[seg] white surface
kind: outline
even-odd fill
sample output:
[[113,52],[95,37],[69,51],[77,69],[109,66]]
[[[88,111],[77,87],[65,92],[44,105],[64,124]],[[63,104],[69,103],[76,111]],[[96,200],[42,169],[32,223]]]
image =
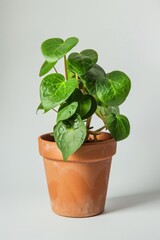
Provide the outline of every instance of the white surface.
[[[58,239],[59,232],[59,239],[85,239],[100,239],[119,240],[160,239],[158,227],[160,220],[158,196],[156,192],[160,190],[160,153],[159,149],[160,123],[159,105],[160,101],[160,26],[160,0],[154,0],[80,0],[6,0],[0,2],[0,22],[1,26],[0,63],[1,72],[0,83],[0,101],[1,105],[0,116],[0,205],[1,209],[0,240],[25,239],[33,240],[38,239]],[[40,80],[38,76],[39,69],[44,60],[40,51],[40,45],[46,38],[57,37],[65,38],[76,35],[80,40],[79,44],[73,51],[80,51],[86,48],[94,48],[99,54],[99,63],[107,72],[118,69],[127,73],[132,81],[132,90],[126,102],[121,108],[121,113],[127,115],[131,123],[131,135],[127,140],[118,143],[117,153],[113,160],[109,188],[109,208],[115,211],[90,219],[66,219],[53,215],[50,211],[43,165],[42,160],[38,153],[37,142],[38,135],[51,131],[55,120],[55,114],[51,112],[44,114],[35,115],[36,108],[39,104],[39,88]],[[101,127],[101,122],[95,117],[95,127]],[[135,193],[139,194],[132,197],[124,197]],[[145,191],[148,195],[142,195]]]
[[139,240],[143,239],[148,240],[152,239],[156,240],[160,240],[160,192],[149,192],[151,193],[136,194],[111,198],[108,199],[107,208],[104,213],[96,217],[80,219],[62,217],[55,214],[51,211],[48,199],[37,198],[29,197],[25,198],[20,197],[9,199],[4,199],[0,208],[1,215],[1,220],[0,224],[1,228],[0,233],[0,239],[6,240],[10,239],[15,240],[25,240],[32,239],[45,240],[43,239],[52,240],[54,239],[59,240],[75,240],[90,239],[94,240],[101,239],[118,240],[116,239],[125,240]]

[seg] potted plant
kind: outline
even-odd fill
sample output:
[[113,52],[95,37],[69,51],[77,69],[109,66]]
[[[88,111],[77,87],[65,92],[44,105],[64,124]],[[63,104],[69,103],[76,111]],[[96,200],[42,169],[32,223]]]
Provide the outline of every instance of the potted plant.
[[[41,46],[41,50],[45,60],[40,70],[40,77],[44,76],[40,84],[40,98],[41,102],[37,110],[42,109],[45,113],[51,110],[55,111],[57,115],[56,122],[51,133],[43,135],[39,137],[39,152],[43,156],[48,186],[52,209],[58,214],[71,217],[86,217],[96,215],[104,211],[105,202],[112,156],[116,151],[116,142],[124,139],[129,136],[130,128],[129,120],[125,116],[120,114],[119,106],[124,102],[130,91],[131,85],[129,77],[124,73],[120,71],[113,71],[107,74],[104,69],[97,64],[98,59],[98,55],[96,51],[91,49],[85,49],[79,53],[75,52],[69,53],[72,48],[80,41],[75,37],[71,37],[65,40],[58,38],[52,38],[43,42]],[[96,114],[102,121],[102,126],[95,130],[91,122],[92,114]],[[64,75],[58,72],[56,66],[62,58],[64,62]],[[55,71],[50,74],[47,73],[51,70]]]

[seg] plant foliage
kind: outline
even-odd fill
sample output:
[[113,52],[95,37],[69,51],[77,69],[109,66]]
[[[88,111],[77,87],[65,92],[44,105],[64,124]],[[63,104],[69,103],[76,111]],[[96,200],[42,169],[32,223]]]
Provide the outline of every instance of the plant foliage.
[[[45,60],[40,69],[39,76],[44,76],[40,84],[40,104],[36,110],[43,110],[45,113],[52,109],[57,111],[57,118],[53,130],[53,135],[58,147],[61,151],[64,159],[65,160],[81,146],[88,138],[88,134],[92,134],[96,137],[100,130],[104,129],[108,130],[117,141],[127,138],[130,132],[130,126],[129,121],[126,116],[120,114],[119,106],[125,101],[130,91],[131,86],[131,82],[128,76],[121,71],[114,71],[107,73],[102,67],[97,64],[98,60],[98,55],[96,51],[91,49],[86,49],[80,52],[81,53],[75,52],[69,53],[79,40],[75,37],[71,37],[65,40],[58,38],[52,38],[43,42],[41,46],[41,50]],[[101,119],[104,124],[98,131],[90,131],[91,127],[90,126],[91,118],[94,113]],[[64,60],[64,68],[65,76],[57,71],[57,63],[63,58]],[[54,72],[50,74],[47,73],[52,70],[54,70]]]

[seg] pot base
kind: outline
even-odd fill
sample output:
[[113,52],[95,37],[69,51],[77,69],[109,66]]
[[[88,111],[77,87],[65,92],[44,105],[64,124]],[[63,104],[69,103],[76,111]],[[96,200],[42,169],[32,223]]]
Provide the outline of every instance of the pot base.
[[104,211],[104,209],[101,211],[97,213],[93,213],[89,215],[85,215],[75,216],[71,216],[70,214],[68,215],[64,215],[58,212],[57,212],[52,208],[53,213],[57,214],[58,215],[63,217],[74,218],[87,218],[97,216],[103,213]]

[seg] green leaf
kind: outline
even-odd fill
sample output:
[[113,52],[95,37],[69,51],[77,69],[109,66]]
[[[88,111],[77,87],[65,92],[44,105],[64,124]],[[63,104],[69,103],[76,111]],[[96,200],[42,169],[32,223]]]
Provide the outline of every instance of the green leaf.
[[76,102],[72,102],[72,103],[65,107],[60,110],[57,115],[57,122],[68,119],[69,118],[72,116],[73,116],[77,109],[78,105],[78,103]]
[[46,61],[45,61],[41,67],[39,74],[39,76],[42,76],[49,72],[55,65],[57,62],[58,61],[50,63]]
[[99,117],[103,119],[103,117],[110,114],[110,113],[119,114],[120,113],[119,108],[118,106],[107,106],[109,107],[98,106],[96,112],[96,113]]
[[82,99],[83,95],[81,91],[82,90],[80,90],[77,88],[75,88],[75,89],[68,99],[67,100],[68,103],[74,102],[78,102]]
[[78,43],[79,39],[75,37],[71,37],[65,40],[58,38],[52,38],[47,40],[43,42],[41,46],[41,50],[43,55],[49,63],[50,62],[55,62],[62,58],[65,55]]
[[57,145],[61,151],[63,156],[64,161],[65,160],[80,147],[83,143],[85,139],[87,133],[85,124],[84,123],[81,118],[78,114],[75,114],[75,117],[69,120],[65,121],[60,121],[54,128],[54,137],[57,144]]
[[69,68],[71,64],[71,71],[73,71],[79,75],[82,75],[86,73],[89,69],[93,67],[97,61],[98,59],[98,55],[95,50],[89,49],[87,49],[79,53],[71,53],[68,58],[68,60],[70,64],[68,64]]
[[82,80],[84,83],[85,87],[87,90],[89,94],[94,95],[96,94],[96,85],[95,85],[97,80],[104,79],[106,76],[106,74],[104,70],[99,65],[95,64],[86,74],[82,76]]
[[93,115],[97,108],[97,103],[94,97],[90,95],[89,95],[91,102],[91,106],[88,112],[84,115],[83,115],[82,119],[86,119]]
[[71,72],[68,68],[67,70],[68,78],[75,78],[75,73]]
[[84,95],[83,95],[81,99],[78,103],[77,113],[81,116],[82,119],[85,119],[91,116],[96,111],[97,105],[96,101],[93,96],[89,95],[90,94],[86,94]]
[[77,110],[77,112],[81,117],[83,120],[85,116],[89,111],[91,107],[91,99],[89,95],[87,94],[85,95],[83,95],[83,96],[79,102]]
[[117,105],[117,106],[123,103],[128,95],[131,87],[131,83],[130,80],[126,74],[122,72],[118,71],[114,71],[110,73],[108,73],[106,78],[99,80],[96,81],[96,92],[98,97],[103,104],[108,105]]
[[108,128],[107,123],[107,119],[108,115],[112,113],[117,114],[119,114],[120,113],[119,108],[118,106],[111,106],[105,107],[101,106],[97,106],[96,113],[96,115],[100,118],[101,118],[104,123],[106,127],[106,129]]
[[107,118],[107,122],[108,128],[111,134],[116,140],[117,141],[123,140],[123,139],[127,138],[130,132],[130,125],[129,121],[126,116],[118,114],[111,113],[113,114],[109,114]]
[[44,110],[42,103],[41,102],[37,108],[36,113],[36,115],[39,110]]
[[108,115],[112,113],[116,114],[120,114],[120,110],[118,106],[108,106],[107,109],[107,115]]
[[47,75],[42,81],[40,87],[40,94],[41,102],[43,106],[45,111],[48,111],[53,108],[59,105],[63,102],[69,97],[76,87],[77,87],[78,83],[76,79],[70,79],[66,81],[65,80],[64,76],[60,74],[55,73],[53,74]]
[[67,106],[68,106],[68,103],[67,102],[63,102],[60,106],[58,110],[58,113],[60,111]]
[[67,66],[67,70],[69,74],[74,74],[75,76],[75,72],[76,73],[74,69],[70,63],[68,59],[66,61]]

